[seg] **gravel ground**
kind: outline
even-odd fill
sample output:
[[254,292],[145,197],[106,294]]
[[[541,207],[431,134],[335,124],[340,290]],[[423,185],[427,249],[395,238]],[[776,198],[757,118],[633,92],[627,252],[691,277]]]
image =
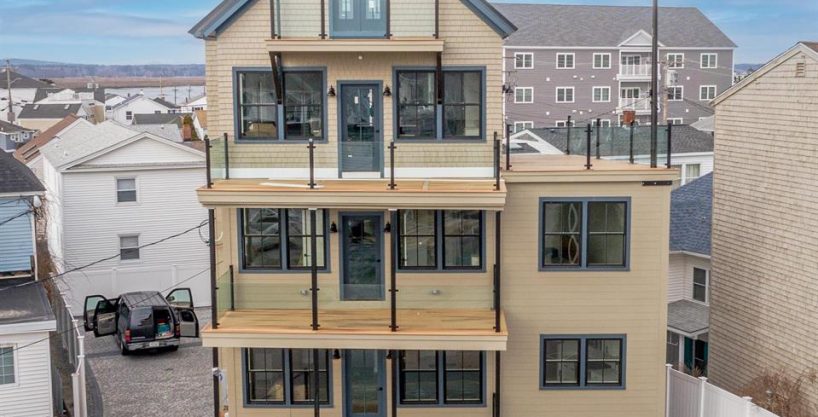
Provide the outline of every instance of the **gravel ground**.
[[[89,331],[86,336],[87,380],[90,417],[145,417],[162,416],[209,417],[213,414],[211,365],[212,353],[211,348],[202,348],[200,339],[182,339],[182,344],[177,352],[159,351],[149,351],[133,353],[128,356],[121,356],[113,337],[96,338]],[[196,309],[201,325],[209,322],[209,309]]]

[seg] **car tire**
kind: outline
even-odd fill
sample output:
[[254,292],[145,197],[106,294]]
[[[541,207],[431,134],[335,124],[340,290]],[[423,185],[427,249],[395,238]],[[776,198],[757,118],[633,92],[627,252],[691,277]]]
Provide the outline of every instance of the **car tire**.
[[127,356],[131,353],[130,352],[127,347],[124,343],[120,343],[120,352],[122,356]]
[[178,351],[179,347],[178,345],[176,346],[170,346],[168,349],[169,352],[174,352]]

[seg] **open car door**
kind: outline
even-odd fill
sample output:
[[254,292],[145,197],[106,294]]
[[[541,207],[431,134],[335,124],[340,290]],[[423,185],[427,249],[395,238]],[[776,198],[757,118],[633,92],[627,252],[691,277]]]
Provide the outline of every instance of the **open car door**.
[[86,297],[84,306],[83,315],[84,327],[86,331],[94,331],[94,315],[96,311],[97,305],[101,302],[109,302],[104,296],[98,295],[93,295]]
[[191,309],[194,307],[191,290],[188,288],[181,288],[171,291],[166,297],[166,299],[170,305],[176,308],[182,308]]
[[187,288],[180,288],[172,291],[168,294],[166,298],[168,302],[176,311],[179,322],[179,336],[187,338],[199,338],[199,324],[198,319],[193,308],[194,306],[191,289]]
[[[116,300],[112,301],[104,298],[97,301],[91,320],[91,326],[96,337],[112,335],[116,333],[117,319]],[[86,308],[88,305],[90,300],[86,300]],[[95,298],[100,296],[91,296]]]

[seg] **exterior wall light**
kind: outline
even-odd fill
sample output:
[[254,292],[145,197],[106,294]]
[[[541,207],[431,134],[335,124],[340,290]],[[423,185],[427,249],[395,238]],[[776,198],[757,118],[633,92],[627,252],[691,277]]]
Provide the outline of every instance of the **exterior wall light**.
[[334,86],[331,85],[329,88],[327,93],[328,97],[336,97],[336,92]]

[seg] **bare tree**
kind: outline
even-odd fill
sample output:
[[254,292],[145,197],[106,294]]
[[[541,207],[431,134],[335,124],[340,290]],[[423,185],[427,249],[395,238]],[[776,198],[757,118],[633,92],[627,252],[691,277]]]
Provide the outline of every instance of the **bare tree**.
[[816,417],[816,412],[804,395],[804,389],[815,386],[818,381],[818,370],[807,370],[797,375],[793,376],[791,372],[781,371],[776,372],[768,371],[753,380],[740,390],[739,395],[752,397],[755,404],[768,410],[782,417]]

